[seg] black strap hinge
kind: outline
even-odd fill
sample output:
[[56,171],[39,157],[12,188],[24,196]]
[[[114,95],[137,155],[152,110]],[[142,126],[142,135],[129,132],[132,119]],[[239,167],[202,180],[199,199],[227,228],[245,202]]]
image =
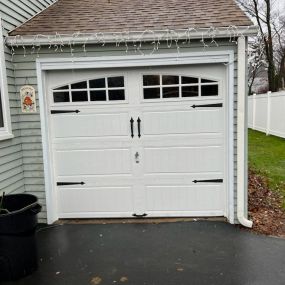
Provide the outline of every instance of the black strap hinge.
[[145,213],[140,215],[136,214],[133,214],[133,217],[139,218],[143,218],[147,216],[147,214]]
[[78,113],[81,111],[77,110],[51,110],[51,114],[55,114],[66,113]]
[[57,186],[61,186],[72,185],[85,185],[85,182],[57,182]]
[[207,107],[207,108],[211,107],[215,108],[213,107],[223,107],[223,104],[221,103],[216,103],[214,104],[207,104],[195,105],[195,104],[190,107],[194,108],[198,108],[200,107],[203,108],[201,107],[205,108]]
[[196,183],[223,183],[223,179],[210,179],[206,180],[194,180],[191,182]]

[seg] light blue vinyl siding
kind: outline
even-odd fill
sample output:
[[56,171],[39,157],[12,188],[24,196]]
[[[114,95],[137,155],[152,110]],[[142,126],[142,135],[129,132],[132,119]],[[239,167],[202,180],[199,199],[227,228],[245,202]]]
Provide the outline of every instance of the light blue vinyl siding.
[[[5,191],[7,193],[18,193],[25,192],[25,173],[24,162],[26,161],[25,152],[27,146],[23,147],[24,140],[22,140],[22,135],[30,131],[24,128],[23,123],[26,127],[25,119],[23,119],[20,111],[19,90],[19,86],[15,86],[15,74],[16,66],[14,65],[10,49],[5,46],[5,54],[6,68],[8,87],[10,108],[12,125],[12,132],[15,138],[8,140],[0,141],[0,194]],[[10,31],[46,8],[55,1],[53,0],[0,0],[0,13],[2,21],[2,28],[5,36]]]

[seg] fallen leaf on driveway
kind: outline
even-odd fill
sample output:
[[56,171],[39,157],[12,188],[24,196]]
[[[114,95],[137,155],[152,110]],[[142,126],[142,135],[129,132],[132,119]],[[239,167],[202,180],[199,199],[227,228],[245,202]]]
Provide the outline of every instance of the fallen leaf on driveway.
[[127,282],[128,280],[128,278],[124,276],[120,278],[120,282]]
[[93,278],[92,279],[90,283],[90,284],[94,285],[98,285],[102,282],[102,278],[98,276],[97,276]]

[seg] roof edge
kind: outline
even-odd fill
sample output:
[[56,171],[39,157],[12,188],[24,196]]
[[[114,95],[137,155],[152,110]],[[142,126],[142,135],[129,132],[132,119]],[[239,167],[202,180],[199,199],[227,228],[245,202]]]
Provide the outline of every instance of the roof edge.
[[13,36],[8,36],[4,39],[7,46],[35,46],[48,45],[81,44],[95,44],[116,43],[118,44],[128,42],[132,42],[137,43],[151,41],[165,41],[170,40],[175,41],[189,39],[187,40],[198,39],[204,39],[231,38],[235,38],[243,36],[253,36],[257,34],[258,30],[257,26],[251,25],[253,26],[232,26],[226,27],[192,28],[173,30],[157,30],[133,31],[97,33],[83,33],[77,32],[73,34],[59,34],[59,33],[47,35],[37,34],[39,35],[27,35],[23,36],[19,35]]
[[9,34],[14,32],[16,30],[32,20],[42,13],[44,11],[48,9],[54,5],[59,1],[57,0],[53,1],[55,2],[49,4],[47,7],[42,10],[39,11],[35,14],[27,19],[18,26],[17,26],[8,32]]

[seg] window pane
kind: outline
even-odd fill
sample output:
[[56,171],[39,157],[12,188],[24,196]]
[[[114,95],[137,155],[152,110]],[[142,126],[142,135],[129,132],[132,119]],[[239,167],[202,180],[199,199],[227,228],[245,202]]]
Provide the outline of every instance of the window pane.
[[89,87],[92,88],[105,88],[105,78],[99,78],[101,79],[90,80],[89,83]]
[[75,102],[88,101],[88,96],[87,91],[72,91],[72,101]]
[[69,86],[68,85],[64,85],[66,86],[59,87],[53,90],[68,90],[69,88]]
[[218,96],[218,85],[203,85],[205,86],[201,86],[201,96]]
[[124,87],[124,77],[122,76],[118,77],[111,77],[107,79],[108,81],[108,87]]
[[109,100],[125,100],[125,94],[124,90],[111,90],[107,91],[109,92]]
[[182,89],[182,97],[192,97],[197,96],[199,95],[198,86],[183,86]]
[[163,75],[162,78],[162,84],[165,85],[170,85],[179,84],[179,76]]
[[86,89],[87,87],[87,83],[88,82],[84,81],[82,82],[71,84],[71,89]]
[[56,103],[65,102],[69,102],[69,92],[54,92],[53,94],[55,104]]
[[190,77],[182,77],[182,84],[193,84],[198,83],[198,78]]
[[146,86],[160,85],[160,76],[158,75],[143,75],[143,85]]
[[201,83],[214,83],[218,81],[216,81],[206,79],[201,79]]
[[90,91],[90,100],[93,101],[106,101],[106,91],[104,90],[100,90],[98,91]]
[[160,88],[145,88],[144,91],[144,99],[156,99],[160,98]]
[[170,98],[179,97],[179,87],[166,87],[168,88],[163,88],[163,98]]
[[1,89],[0,92],[0,128],[4,127],[3,113],[2,109],[1,94]]

